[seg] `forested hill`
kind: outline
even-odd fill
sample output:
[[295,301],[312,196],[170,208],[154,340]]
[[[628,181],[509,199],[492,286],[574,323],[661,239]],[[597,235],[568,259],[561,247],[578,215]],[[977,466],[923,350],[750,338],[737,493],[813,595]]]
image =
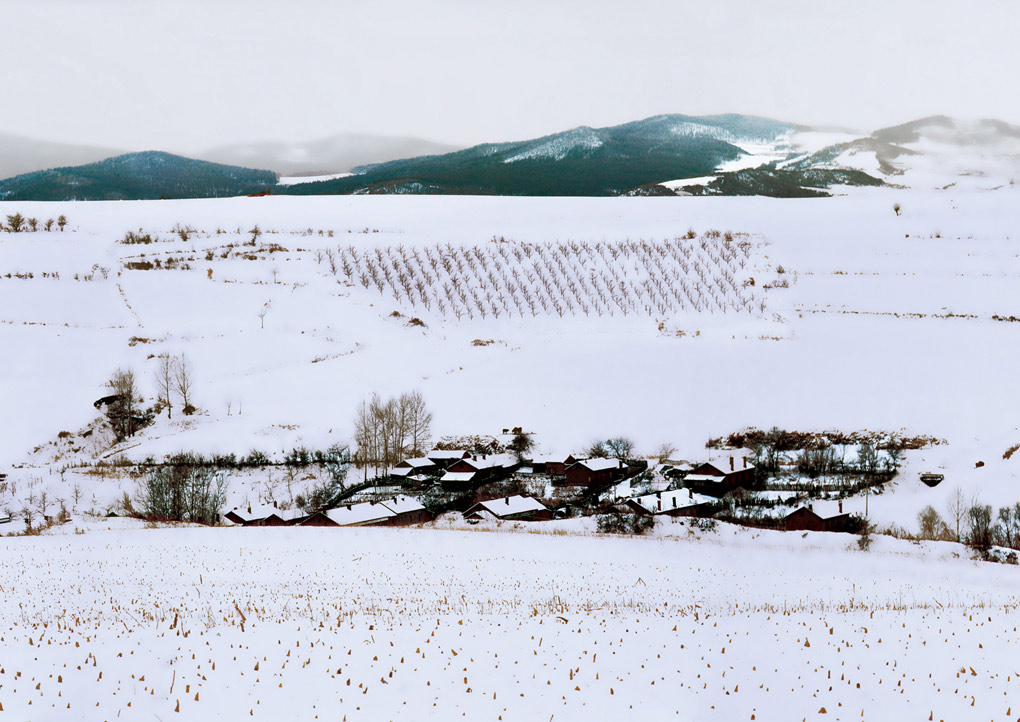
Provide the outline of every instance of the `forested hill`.
[[277,178],[274,172],[219,164],[187,158],[159,151],[147,151],[122,155],[85,165],[52,169],[18,175],[0,182],[0,200],[14,201],[21,200],[50,201],[85,200],[148,200],[166,198],[205,198],[234,196],[264,192],[276,184]]
[[791,124],[748,116],[736,115],[705,116],[663,115],[612,127],[598,128],[583,127],[527,141],[480,145],[454,153],[401,160],[358,168],[355,176],[292,186],[280,192],[299,194],[373,193],[412,193],[595,196],[618,195],[645,184],[712,174],[723,162],[734,160],[745,153],[736,143],[771,143],[796,129]]

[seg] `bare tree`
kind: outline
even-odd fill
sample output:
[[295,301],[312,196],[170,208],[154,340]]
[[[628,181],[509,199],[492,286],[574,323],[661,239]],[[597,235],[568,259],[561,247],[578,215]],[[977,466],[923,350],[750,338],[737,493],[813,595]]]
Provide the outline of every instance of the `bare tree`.
[[268,313],[271,306],[271,302],[267,301],[263,306],[257,313],[257,315],[260,319],[260,329],[264,329],[264,318]]
[[948,531],[946,525],[937,511],[930,505],[919,511],[918,518],[921,539],[930,540],[944,539]]
[[623,461],[631,457],[633,453],[634,445],[630,439],[624,437],[608,438],[604,443],[606,448],[610,455]]
[[677,449],[674,445],[668,442],[665,442],[660,445],[655,455],[659,462],[663,463],[674,455]]
[[967,509],[967,534],[966,543],[985,557],[995,542],[995,528],[993,522],[992,507],[981,504],[976,502]]
[[430,435],[432,415],[419,391],[403,393],[400,397],[385,400],[375,393],[357,408],[355,422],[355,443],[357,447],[356,461],[365,469],[366,479],[368,466],[372,466],[378,476],[380,469],[385,469],[397,463],[408,454],[421,453]]
[[164,352],[158,356],[155,376],[157,388],[157,397],[160,402],[166,404],[168,411],[168,418],[172,418],[172,393],[175,386],[175,364],[174,360],[168,353]]
[[193,370],[191,365],[186,356],[182,354],[174,364],[174,371],[173,384],[174,390],[181,399],[182,410],[185,415],[191,415],[196,411],[195,407],[191,404],[191,398],[193,383]]
[[961,487],[957,486],[950,497],[947,504],[947,512],[948,524],[954,540],[960,542],[962,537],[963,523],[968,514],[968,505]]
[[106,383],[113,393],[106,404],[106,415],[119,441],[134,434],[137,429],[137,422],[136,403],[137,391],[134,373],[130,370],[118,369]]
[[401,395],[401,405],[405,407],[408,420],[411,453],[418,454],[423,453],[431,434],[432,413],[428,408],[422,395],[418,390]]
[[365,469],[365,479],[367,479],[368,467],[373,466],[377,476],[378,474],[382,446],[382,439],[379,409],[381,403],[378,394],[373,394],[369,401],[363,401],[356,410],[355,427],[355,443],[357,447],[357,462]]

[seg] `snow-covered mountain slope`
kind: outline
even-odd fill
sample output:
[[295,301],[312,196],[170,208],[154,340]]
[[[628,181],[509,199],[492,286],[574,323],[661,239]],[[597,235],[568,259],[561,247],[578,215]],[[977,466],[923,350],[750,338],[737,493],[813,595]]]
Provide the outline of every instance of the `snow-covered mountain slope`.
[[674,114],[657,116],[616,126],[600,128],[581,127],[534,139],[502,143],[488,143],[445,155],[395,161],[358,168],[356,177],[288,188],[287,193],[306,194],[345,193],[419,193],[535,195],[619,195],[637,187],[677,177],[694,177],[713,171],[723,163],[736,160],[745,153],[736,144],[756,145],[774,143],[797,128],[792,124],[744,115],[691,116]]
[[[707,440],[752,424],[760,428],[901,430],[946,439],[948,446],[907,454],[909,474],[871,510],[878,520],[908,523],[928,501],[938,506],[956,485],[994,505],[1016,502],[1019,455],[1001,457],[1019,438],[1011,394],[1017,332],[1016,191],[1008,186],[995,191],[917,192],[876,189],[807,202],[766,199],[556,199],[390,197],[268,198],[140,203],[1,204],[0,213],[44,218],[66,213],[67,231],[0,235],[0,367],[4,402],[0,407],[0,464],[27,494],[29,481],[67,499],[60,470],[102,456],[141,459],[183,451],[245,454],[255,449],[280,456],[299,444],[315,449],[351,439],[355,406],[375,390],[386,396],[418,388],[434,411],[434,434],[485,433],[525,425],[549,453],[584,449],[593,438],[626,433],[648,454],[667,441],[695,459]],[[194,367],[196,416],[165,418],[119,448],[78,434],[98,416],[92,402],[109,392],[104,385],[117,368],[132,368],[149,403],[154,396],[157,355],[186,355]],[[947,483],[930,491],[915,478],[930,465],[945,471]],[[97,499],[109,503],[124,490],[96,478]],[[139,229],[157,239],[148,244],[119,242]]]
[[948,189],[960,184],[977,189],[985,189],[1014,182],[1020,174],[1020,128],[997,120],[966,121],[940,116],[936,116],[876,131],[870,136],[840,141],[814,152],[805,153],[784,163],[781,167],[793,168],[822,167],[856,168],[886,179],[891,183],[907,187]]

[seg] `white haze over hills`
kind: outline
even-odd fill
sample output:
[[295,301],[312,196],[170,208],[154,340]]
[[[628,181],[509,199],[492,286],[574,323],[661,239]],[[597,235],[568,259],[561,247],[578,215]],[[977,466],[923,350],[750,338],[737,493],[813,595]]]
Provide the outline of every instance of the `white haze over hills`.
[[0,133],[0,179],[49,168],[78,165],[90,163],[121,154],[125,151],[107,147],[83,145],[37,140],[18,135]]
[[314,141],[289,143],[271,142],[235,144],[220,146],[200,153],[201,159],[225,164],[272,170],[284,176],[321,175],[349,172],[358,166],[424,155],[441,154],[457,150],[455,146],[409,137],[391,137],[354,133],[345,133]]
[[[963,120],[940,116],[935,116],[879,130],[867,136],[847,130],[827,130],[800,127],[772,141],[733,137],[732,142],[746,153],[739,158],[723,164],[717,169],[720,173],[767,166],[783,169],[827,168],[860,170],[897,187],[940,188],[947,184],[963,183],[979,188],[991,188],[1011,181],[1020,175],[1020,127],[993,119]],[[695,179],[676,179],[661,184],[675,190],[712,180],[714,175]]]

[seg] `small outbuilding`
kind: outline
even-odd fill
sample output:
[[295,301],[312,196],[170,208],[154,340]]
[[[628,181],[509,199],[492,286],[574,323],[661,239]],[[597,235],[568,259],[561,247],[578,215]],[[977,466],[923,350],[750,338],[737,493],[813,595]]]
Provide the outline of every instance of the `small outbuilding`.
[[378,503],[393,512],[395,516],[388,518],[387,525],[392,526],[405,526],[423,523],[431,520],[431,516],[418,500],[404,495],[400,495],[388,500],[384,500]]
[[390,524],[390,520],[398,515],[381,503],[371,501],[348,505],[318,512],[299,522],[300,526],[336,527],[351,526],[384,526]]
[[735,453],[725,455],[698,465],[684,477],[684,485],[696,492],[716,497],[720,497],[737,488],[750,489],[754,487],[755,477],[755,468],[747,456]]
[[837,501],[834,506],[833,502],[813,504],[799,507],[793,511],[784,518],[784,530],[789,531],[849,532],[855,531],[854,517],[849,513],[844,511],[843,501]]
[[609,484],[618,479],[622,476],[623,468],[622,462],[618,459],[595,458],[581,460],[566,467],[565,472],[565,484],[569,486],[591,486]]
[[247,526],[290,526],[305,516],[304,510],[298,509],[282,510],[275,504],[269,505],[237,507],[222,515],[224,519],[236,525]]
[[536,473],[544,473],[556,476],[564,476],[567,467],[577,462],[579,460],[572,454],[565,455],[554,455],[536,458],[533,463],[533,468]]
[[439,468],[437,464],[429,458],[423,457],[407,459],[400,462],[390,469],[390,476],[401,478],[405,478],[419,474],[425,474],[437,471]]
[[536,499],[527,496],[515,495],[502,498],[480,502],[467,509],[463,514],[466,519],[482,519],[488,514],[502,520],[533,521],[548,520],[552,518],[552,512]]
[[703,516],[711,509],[711,505],[718,500],[707,495],[695,494],[689,488],[669,491],[664,491],[628,499],[625,504],[640,514],[676,516]]
[[434,449],[425,454],[427,458],[438,467],[445,470],[452,464],[460,459],[468,458],[472,455],[466,450],[454,450]]

